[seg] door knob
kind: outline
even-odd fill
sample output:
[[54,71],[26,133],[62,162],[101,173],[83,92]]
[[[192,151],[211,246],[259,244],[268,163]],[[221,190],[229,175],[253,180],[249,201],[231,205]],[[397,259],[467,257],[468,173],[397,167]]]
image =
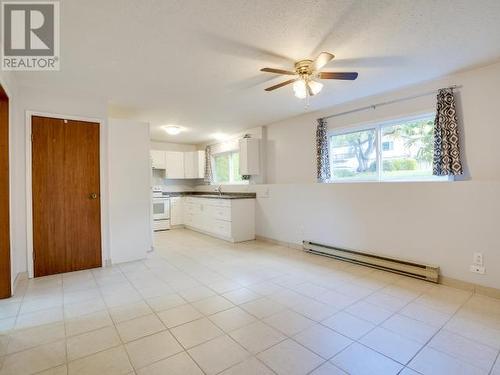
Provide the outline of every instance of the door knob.
[[98,196],[97,193],[90,193],[89,195],[89,199],[93,200],[97,199]]

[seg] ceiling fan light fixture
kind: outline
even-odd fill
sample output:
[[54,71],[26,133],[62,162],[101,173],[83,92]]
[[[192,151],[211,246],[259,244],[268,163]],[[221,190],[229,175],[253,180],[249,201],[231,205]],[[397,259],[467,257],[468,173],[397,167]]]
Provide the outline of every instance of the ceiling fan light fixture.
[[315,81],[312,80],[308,82],[308,84],[310,88],[313,95],[315,95],[319,93],[322,89],[324,85],[322,83]]
[[166,133],[170,135],[178,135],[182,130],[179,126],[173,125],[167,125],[169,126],[164,126],[163,128]]
[[293,88],[295,96],[300,99],[305,99],[307,96],[307,89],[305,80],[301,79],[298,80],[293,83]]

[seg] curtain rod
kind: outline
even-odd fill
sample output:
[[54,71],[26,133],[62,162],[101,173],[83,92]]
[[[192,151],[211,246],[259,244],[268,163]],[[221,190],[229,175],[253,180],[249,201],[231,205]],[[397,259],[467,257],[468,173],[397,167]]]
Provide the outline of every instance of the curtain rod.
[[[435,90],[416,95],[401,98],[383,102],[347,111],[338,113],[320,118],[324,120],[349,114],[366,110],[371,109],[375,109],[378,107],[392,104],[421,97],[426,96],[437,93],[440,89]],[[458,89],[462,87],[461,85],[454,85],[447,87],[442,89]]]

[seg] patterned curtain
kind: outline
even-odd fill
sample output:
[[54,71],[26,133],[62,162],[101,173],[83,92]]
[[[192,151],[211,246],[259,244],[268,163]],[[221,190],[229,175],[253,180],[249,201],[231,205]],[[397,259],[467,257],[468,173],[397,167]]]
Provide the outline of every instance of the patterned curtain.
[[327,126],[327,122],[323,119],[317,119],[318,123],[316,133],[316,143],[317,165],[317,178],[318,182],[325,182],[329,181],[331,176],[330,172],[329,153],[328,147]]
[[205,166],[204,179],[205,183],[210,184],[214,183],[212,170],[211,155],[211,148],[210,146],[206,146],[205,151]]
[[454,96],[452,88],[440,89],[437,96],[437,107],[435,120],[434,141],[433,174],[441,176],[450,175],[461,175],[463,170],[460,158],[459,135],[458,123]]

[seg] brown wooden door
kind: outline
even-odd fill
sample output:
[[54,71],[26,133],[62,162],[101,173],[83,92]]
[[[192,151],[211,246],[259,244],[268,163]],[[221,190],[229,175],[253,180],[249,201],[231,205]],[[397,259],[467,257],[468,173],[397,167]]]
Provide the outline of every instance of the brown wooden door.
[[7,298],[11,296],[11,280],[10,257],[10,232],[9,209],[9,106],[8,97],[0,85],[0,298]]
[[32,116],[32,169],[33,249],[35,277],[97,267],[101,267],[100,181],[99,176],[99,124],[93,123]]

